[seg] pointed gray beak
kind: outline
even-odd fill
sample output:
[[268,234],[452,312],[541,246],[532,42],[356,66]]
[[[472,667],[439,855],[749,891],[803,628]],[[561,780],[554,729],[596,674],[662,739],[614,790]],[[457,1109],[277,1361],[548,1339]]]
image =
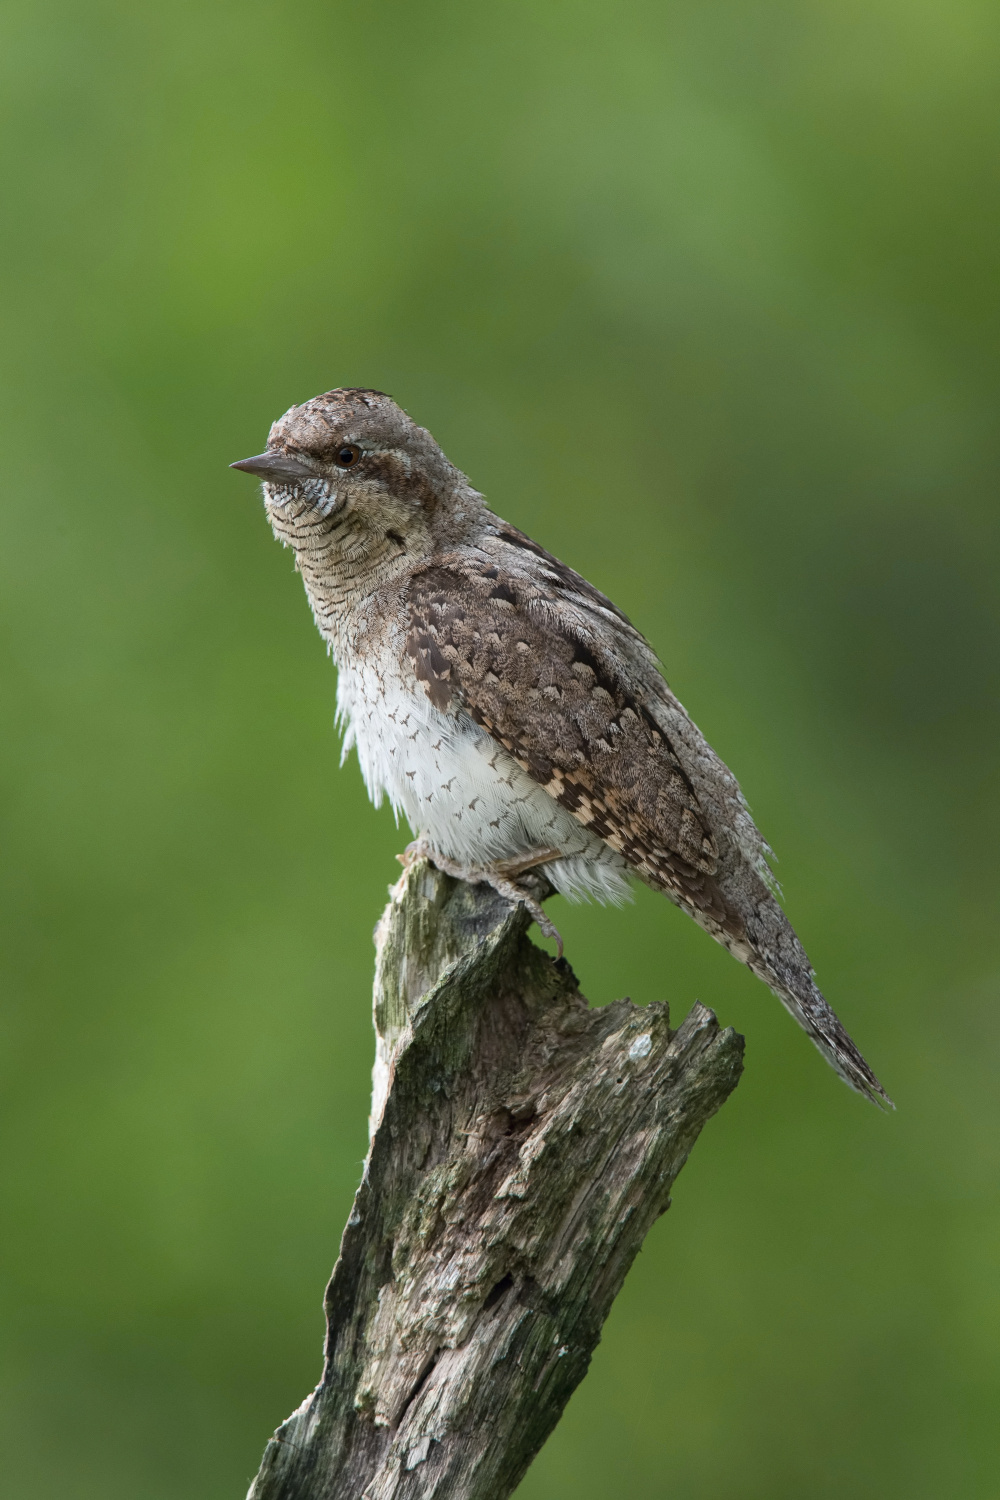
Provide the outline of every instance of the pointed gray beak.
[[313,469],[294,456],[278,451],[270,451],[236,462],[229,466],[265,480],[297,479],[316,477]]

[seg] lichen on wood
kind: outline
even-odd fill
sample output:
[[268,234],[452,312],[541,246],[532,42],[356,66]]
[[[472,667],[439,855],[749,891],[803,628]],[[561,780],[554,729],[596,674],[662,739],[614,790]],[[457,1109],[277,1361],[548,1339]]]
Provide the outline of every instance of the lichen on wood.
[[671,1031],[666,1004],[587,1006],[568,963],[553,960],[527,939],[528,916],[486,887],[455,882],[422,860],[403,874],[376,929],[375,1044],[370,1152],[326,1296],[326,1357],[321,1383],[272,1438],[247,1500],[502,1500],[514,1490],[584,1376],[611,1305],[652,1222],[668,1207],[670,1189],[700,1130],[738,1083],[743,1040],[697,1003],[677,1031]]

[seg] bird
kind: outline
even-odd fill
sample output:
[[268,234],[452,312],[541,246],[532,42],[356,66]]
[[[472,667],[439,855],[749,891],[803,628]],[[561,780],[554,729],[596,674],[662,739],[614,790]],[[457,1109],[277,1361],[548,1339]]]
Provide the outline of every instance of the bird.
[[562,940],[523,879],[536,869],[567,898],[620,903],[637,879],[667,896],[772,990],[844,1081],[874,1103],[891,1107],[891,1100],[817,986],[810,962],[778,899],[768,847],[733,776],[670,689],[653,648],[619,608],[585,578],[494,512],[428,432],[383,391],[340,387],[293,406],[270,427],[266,451],[230,465],[260,480],[266,512],[277,541],[292,550],[319,631],[337,668],[337,721],[343,732],[342,764],[353,747],[374,806],[386,798],[415,834],[403,862],[424,855],[448,876],[491,886],[510,902],[523,904],[544,932]]

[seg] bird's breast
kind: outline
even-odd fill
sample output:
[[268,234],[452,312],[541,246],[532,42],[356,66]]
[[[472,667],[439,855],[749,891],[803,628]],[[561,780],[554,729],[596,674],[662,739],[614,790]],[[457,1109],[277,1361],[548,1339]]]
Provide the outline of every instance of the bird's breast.
[[410,668],[387,654],[382,658],[339,663],[338,715],[345,728],[344,756],[354,745],[368,792],[377,807],[385,795],[398,816],[402,812],[415,834],[426,836],[437,850],[460,865],[473,868],[519,858],[542,848],[560,848],[566,858],[552,869],[554,882],[568,894],[595,894],[604,899],[620,899],[626,885],[616,855],[557,803],[505,750],[459,706],[445,712],[436,708]]

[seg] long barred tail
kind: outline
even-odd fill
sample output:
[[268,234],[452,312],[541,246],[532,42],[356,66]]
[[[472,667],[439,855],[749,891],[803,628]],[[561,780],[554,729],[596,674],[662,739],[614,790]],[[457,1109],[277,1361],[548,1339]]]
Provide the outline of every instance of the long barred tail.
[[760,975],[812,1039],[818,1049],[844,1081],[881,1108],[894,1108],[892,1101],[810,975],[799,981],[795,989],[774,980],[761,971]]
[[659,887],[769,987],[804,1030],[840,1077],[851,1087],[882,1108],[894,1108],[892,1101],[815,983],[812,967],[799,940],[776,898],[756,872],[743,863],[720,873],[719,879],[704,882],[696,905],[689,892]]
[[745,941],[749,950],[740,954],[754,973],[768,985],[811,1038],[818,1049],[845,1082],[881,1108],[894,1108],[890,1098],[817,986],[809,960],[791,925],[775,898],[769,893],[755,902],[750,916],[743,914]]

